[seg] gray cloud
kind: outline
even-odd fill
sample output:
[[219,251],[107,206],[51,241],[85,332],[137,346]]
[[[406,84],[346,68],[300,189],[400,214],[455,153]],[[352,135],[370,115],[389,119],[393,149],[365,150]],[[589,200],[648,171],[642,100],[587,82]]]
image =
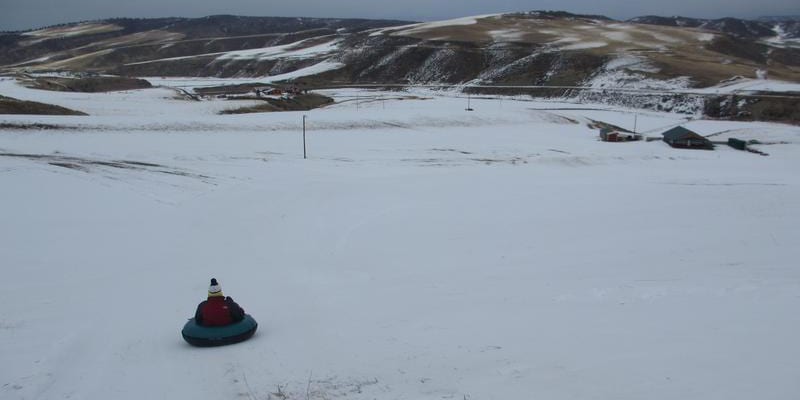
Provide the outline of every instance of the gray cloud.
[[619,20],[644,15],[680,15],[693,17],[716,18],[727,16],[749,18],[767,15],[800,15],[800,2],[783,0],[704,0],[674,0],[666,2],[662,0],[606,0],[544,0],[536,1],[514,0],[459,0],[441,1],[419,0],[299,0],[279,1],[247,0],[141,0],[120,2],[104,0],[0,0],[0,30],[21,30],[61,23],[115,17],[165,17],[170,16],[197,17],[216,14],[226,14],[260,16],[345,17],[415,20],[433,20],[480,14],[534,10],[562,10],[579,13],[602,14]]

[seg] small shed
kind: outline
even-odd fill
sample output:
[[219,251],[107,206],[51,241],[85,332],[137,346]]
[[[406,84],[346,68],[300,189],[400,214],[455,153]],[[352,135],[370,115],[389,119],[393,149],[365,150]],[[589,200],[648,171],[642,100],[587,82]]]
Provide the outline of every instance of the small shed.
[[679,126],[671,129],[662,134],[664,142],[675,148],[700,149],[713,150],[713,143],[709,140],[701,135],[688,129]]
[[634,133],[619,130],[608,128],[601,128],[600,131],[600,140],[607,142],[631,142],[637,140],[642,140],[642,135],[638,135]]
[[641,140],[642,136],[633,133],[610,129],[611,128],[602,128],[600,131],[600,137],[602,141],[609,142],[617,142],[634,141]]
[[743,140],[738,139],[734,138],[729,138],[727,144],[731,147],[738,150],[747,150],[747,144],[748,143]]

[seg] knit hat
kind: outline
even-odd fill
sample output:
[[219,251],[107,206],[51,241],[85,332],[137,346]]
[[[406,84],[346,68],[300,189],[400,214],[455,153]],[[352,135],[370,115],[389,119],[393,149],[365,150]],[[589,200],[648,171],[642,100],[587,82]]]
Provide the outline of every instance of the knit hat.
[[212,278],[210,284],[208,292],[208,297],[220,297],[224,296],[221,287],[215,278]]

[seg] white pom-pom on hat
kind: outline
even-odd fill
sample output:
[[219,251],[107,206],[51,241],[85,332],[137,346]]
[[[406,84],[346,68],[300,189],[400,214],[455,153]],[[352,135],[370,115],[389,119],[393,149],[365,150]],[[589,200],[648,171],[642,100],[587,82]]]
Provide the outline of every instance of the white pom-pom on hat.
[[215,278],[212,278],[210,284],[208,292],[209,296],[222,296],[222,291],[221,287]]

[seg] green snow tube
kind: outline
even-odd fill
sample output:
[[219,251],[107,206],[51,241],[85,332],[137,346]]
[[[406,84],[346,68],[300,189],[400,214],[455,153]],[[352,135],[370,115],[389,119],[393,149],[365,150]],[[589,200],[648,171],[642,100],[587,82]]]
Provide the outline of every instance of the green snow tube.
[[197,324],[194,318],[189,319],[182,330],[182,335],[185,341],[194,346],[205,347],[218,346],[236,343],[246,340],[253,336],[257,328],[258,324],[250,315],[245,314],[244,319],[238,322],[224,326],[202,326]]

